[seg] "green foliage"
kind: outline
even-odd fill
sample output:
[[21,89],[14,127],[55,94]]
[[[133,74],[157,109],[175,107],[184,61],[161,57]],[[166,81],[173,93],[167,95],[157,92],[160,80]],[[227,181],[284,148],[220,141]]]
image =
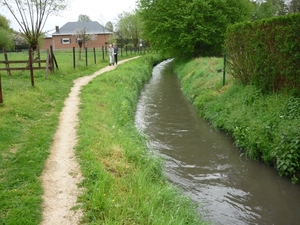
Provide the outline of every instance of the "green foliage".
[[4,28],[3,29],[8,31],[12,29],[9,27],[9,22],[10,24],[9,20],[0,14],[0,28]]
[[13,48],[12,30],[9,26],[9,22],[4,16],[0,15],[0,49],[2,50],[4,48],[8,49],[8,50]]
[[300,99],[289,93],[263,94],[255,85],[249,85],[245,86],[235,81],[228,73],[225,87],[221,85],[221,75],[212,71],[216,68],[220,67],[222,63],[221,59],[200,58],[202,59],[195,59],[185,62],[175,61],[175,71],[181,80],[183,91],[193,103],[198,110],[200,115],[211,123],[216,128],[224,131],[233,137],[236,145],[245,151],[245,155],[251,159],[260,160],[269,165],[276,167],[280,175],[290,177],[294,183],[298,181],[300,168],[300,132],[299,128],[300,120]]
[[300,89],[300,72],[298,64],[300,57],[299,51],[300,47],[300,38],[297,34],[300,28],[300,14],[278,17],[271,19],[258,21],[251,23],[242,23],[231,26],[227,31],[225,45],[231,70],[234,77],[246,85],[250,84],[254,85],[265,93],[271,92],[275,92],[282,89],[291,89],[299,93]]
[[255,8],[254,13],[252,16],[252,20],[259,20],[273,17],[281,15],[286,15],[288,12],[288,6],[286,1],[284,0],[267,0],[265,1],[253,1],[253,4]]
[[114,31],[114,27],[111,21],[108,21],[105,26],[105,30],[106,29],[111,32],[113,33]]
[[294,131],[294,132],[288,134],[290,135],[284,134],[283,135],[282,133],[280,146],[276,147],[275,151],[273,153],[277,160],[277,168],[279,172],[280,176],[284,176],[291,177],[293,183],[297,183],[299,179],[296,175],[297,172],[300,171],[300,130],[298,127],[298,131],[293,127],[290,128],[295,130]]
[[123,46],[130,43],[134,45],[134,46],[138,46],[139,40],[141,37],[141,22],[139,19],[139,14],[136,12],[128,13],[130,12],[123,12],[123,13],[119,15],[118,22],[116,25],[116,33],[117,37],[120,41],[120,43],[119,44]]
[[150,42],[152,47],[172,56],[177,56],[190,57],[210,55],[220,55],[223,51],[222,45],[224,40],[224,36],[227,26],[236,22],[244,21],[248,19],[251,13],[252,4],[247,0],[212,0],[208,1],[198,0],[158,0],[154,1],[148,0],[140,0],[140,6],[139,11],[141,16],[143,37]]
[[6,30],[1,27],[0,28],[0,49],[3,49],[4,48],[9,50],[13,48],[13,43],[14,45],[12,38],[12,33],[10,31]]
[[87,22],[92,21],[88,15],[80,14],[78,17],[77,23],[78,22]]

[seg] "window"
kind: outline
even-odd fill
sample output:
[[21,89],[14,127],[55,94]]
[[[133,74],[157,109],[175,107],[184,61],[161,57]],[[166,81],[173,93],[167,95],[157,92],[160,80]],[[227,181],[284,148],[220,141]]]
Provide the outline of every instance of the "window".
[[71,38],[62,38],[61,41],[62,44],[70,44],[71,42]]

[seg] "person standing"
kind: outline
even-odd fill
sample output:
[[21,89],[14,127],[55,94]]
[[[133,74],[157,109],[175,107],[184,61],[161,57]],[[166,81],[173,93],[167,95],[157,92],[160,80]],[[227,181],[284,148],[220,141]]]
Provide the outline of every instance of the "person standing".
[[110,67],[112,65],[114,65],[114,47],[113,49],[112,44],[109,44],[109,46],[108,50],[110,63],[109,62]]
[[118,58],[118,48],[116,44],[117,43],[113,43],[114,55],[114,59],[117,66]]

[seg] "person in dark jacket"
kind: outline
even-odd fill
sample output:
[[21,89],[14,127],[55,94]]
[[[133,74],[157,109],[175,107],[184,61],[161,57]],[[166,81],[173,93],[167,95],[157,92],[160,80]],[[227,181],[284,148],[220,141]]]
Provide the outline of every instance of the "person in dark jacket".
[[117,65],[118,62],[118,48],[116,44],[117,43],[113,43],[114,55],[114,60]]

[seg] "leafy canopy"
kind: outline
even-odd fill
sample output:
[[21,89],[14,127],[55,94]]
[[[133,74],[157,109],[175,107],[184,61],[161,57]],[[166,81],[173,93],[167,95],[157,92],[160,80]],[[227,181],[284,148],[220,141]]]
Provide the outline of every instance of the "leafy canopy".
[[129,43],[131,43],[135,46],[137,46],[141,37],[140,30],[140,26],[141,26],[139,18],[139,14],[137,12],[133,11],[134,12],[124,12],[118,15],[118,22],[116,25],[116,32],[117,38],[119,38],[122,42],[122,44]]
[[244,21],[249,19],[252,13],[253,4],[248,0],[154,0],[139,0],[139,11],[141,16],[142,30],[142,37],[151,43],[152,48],[162,50],[163,52],[172,56],[188,57],[192,57],[214,55],[218,55],[223,51],[222,47],[225,33],[227,26],[236,22]]
[[78,22],[88,22],[92,21],[88,15],[80,14],[78,18]]
[[9,20],[7,20],[4,16],[0,15],[0,49],[6,48],[7,49],[11,49],[13,45],[12,32],[12,30],[9,25]]

